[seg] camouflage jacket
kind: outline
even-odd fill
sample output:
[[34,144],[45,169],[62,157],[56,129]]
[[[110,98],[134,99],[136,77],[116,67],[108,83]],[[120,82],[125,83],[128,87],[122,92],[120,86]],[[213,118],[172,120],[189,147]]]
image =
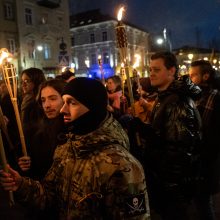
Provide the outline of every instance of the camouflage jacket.
[[145,178],[143,169],[139,162],[128,152],[129,141],[127,135],[117,121],[110,115],[97,130],[85,135],[80,135],[68,134],[68,140],[64,145],[58,146],[55,152],[53,165],[48,172],[42,183],[30,179],[25,177],[16,193],[17,198],[22,202],[31,205],[44,209],[49,206],[57,208],[59,213],[59,219],[81,219],[98,220],[107,219],[111,220],[118,219],[132,219],[133,220],[150,219],[149,205]]

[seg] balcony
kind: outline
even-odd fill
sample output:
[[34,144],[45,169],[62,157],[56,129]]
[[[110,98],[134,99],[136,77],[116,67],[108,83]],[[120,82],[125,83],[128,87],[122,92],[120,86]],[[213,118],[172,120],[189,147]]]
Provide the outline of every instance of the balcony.
[[37,0],[37,4],[41,6],[42,6],[49,8],[56,8],[60,6],[60,4],[61,0]]

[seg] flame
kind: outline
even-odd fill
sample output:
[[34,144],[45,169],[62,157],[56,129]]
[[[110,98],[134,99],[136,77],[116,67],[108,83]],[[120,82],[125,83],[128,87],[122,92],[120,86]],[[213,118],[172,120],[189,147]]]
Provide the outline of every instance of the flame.
[[139,66],[140,65],[140,61],[141,57],[139,54],[136,54],[134,55],[135,59],[135,63],[133,64],[133,68],[135,68]]
[[117,16],[117,20],[120,21],[121,21],[123,16],[123,12],[125,11],[124,7],[121,7],[118,12]]
[[5,59],[9,57],[9,54],[7,49],[6,48],[2,48],[1,50],[0,48],[0,66],[2,64]]

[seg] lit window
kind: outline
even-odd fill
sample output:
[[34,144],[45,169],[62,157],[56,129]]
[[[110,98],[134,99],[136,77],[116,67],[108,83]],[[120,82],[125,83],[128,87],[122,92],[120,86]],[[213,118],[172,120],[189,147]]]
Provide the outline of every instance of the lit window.
[[105,52],[103,58],[103,63],[105,64],[109,64],[109,56],[107,52]]
[[15,41],[14,39],[10,39],[10,37],[7,41],[8,47],[10,53],[14,54],[16,50],[16,46]]
[[28,56],[30,59],[34,59],[35,57],[35,40],[30,40],[27,42],[28,52]]
[[51,46],[48,44],[44,44],[44,59],[50,59],[51,57]]
[[42,24],[47,24],[48,22],[48,14],[44,13],[46,14],[42,14],[41,21]]

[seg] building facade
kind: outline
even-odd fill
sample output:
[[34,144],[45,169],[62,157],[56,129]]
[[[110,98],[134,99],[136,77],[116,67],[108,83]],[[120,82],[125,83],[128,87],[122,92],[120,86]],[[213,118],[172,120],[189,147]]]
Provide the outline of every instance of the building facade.
[[31,67],[36,67],[44,70],[45,74],[48,76],[53,76],[58,73],[63,66],[69,66],[70,60],[70,48],[69,25],[69,9],[68,2],[64,0],[0,0],[0,48],[7,48],[13,56],[13,62],[19,73],[24,69]]
[[[110,16],[101,14],[99,10],[93,10],[70,16],[70,22],[72,63],[74,67],[75,71],[77,75],[90,75],[96,78],[101,78],[102,70],[104,73],[104,77],[107,78],[112,75],[119,74],[121,66],[121,62],[119,52],[117,45],[117,41],[115,31],[116,26],[118,21]],[[144,73],[147,61],[146,58],[146,54],[148,50],[148,33],[135,26],[126,23],[125,26],[127,36],[128,46],[128,57],[129,65],[132,66],[136,61],[136,55],[138,54],[140,59],[139,62],[138,71],[142,74]]]

